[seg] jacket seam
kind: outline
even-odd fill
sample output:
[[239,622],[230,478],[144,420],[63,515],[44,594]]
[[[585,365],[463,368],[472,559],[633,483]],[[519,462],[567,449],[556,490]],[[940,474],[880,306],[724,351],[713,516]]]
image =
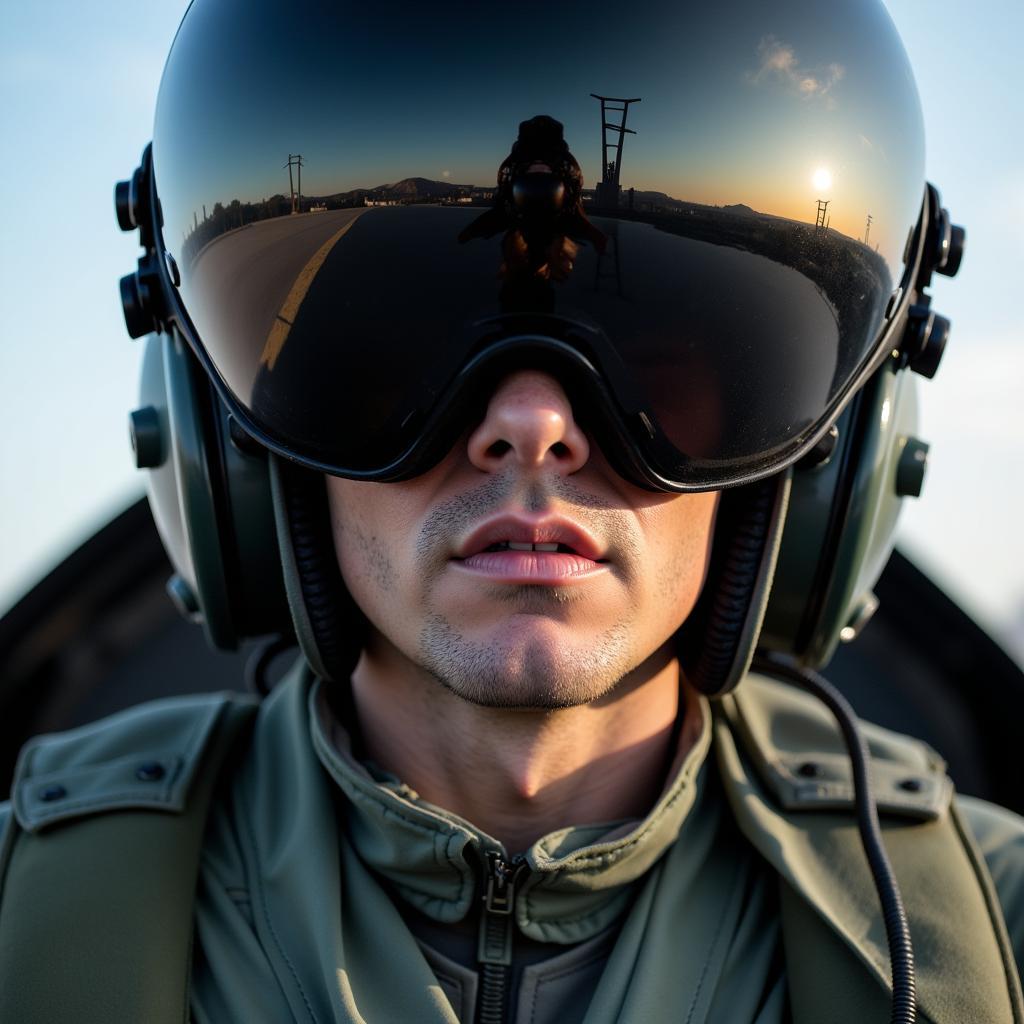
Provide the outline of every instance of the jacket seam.
[[1015,1024],[1021,1024],[1023,1011],[1015,982],[1019,983],[1015,960],[1009,946],[1004,917],[997,896],[993,891],[987,867],[979,856],[972,836],[965,827],[955,801],[950,801],[950,818],[961,840],[962,847],[966,853],[982,895],[999,951],[1007,987],[1007,995]]
[[[726,919],[726,913],[719,913],[718,922],[711,940],[707,948],[707,952],[704,961],[687,1014],[685,1024],[691,1024],[707,975],[712,959],[717,947]],[[738,877],[742,872],[742,868],[738,866],[728,891],[733,892],[737,887]],[[728,900],[725,906],[729,906]]]
[[536,1022],[537,1002],[541,986],[548,983],[578,972],[608,957],[608,952],[603,947],[580,963],[574,964],[555,972],[538,978],[534,986],[530,1009],[530,1022]]
[[[304,990],[295,967],[285,950],[276,932],[266,904],[265,894],[258,874],[256,884],[251,890],[257,894],[259,907],[271,937],[281,957],[286,965],[311,1021],[317,1022],[317,1018],[310,1002]],[[259,848],[245,813],[240,816],[250,845],[259,860]]]

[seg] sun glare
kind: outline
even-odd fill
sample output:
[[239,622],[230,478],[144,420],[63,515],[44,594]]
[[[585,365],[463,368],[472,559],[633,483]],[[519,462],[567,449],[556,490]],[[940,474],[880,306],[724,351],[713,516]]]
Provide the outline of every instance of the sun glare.
[[829,170],[824,167],[819,167],[814,173],[812,177],[812,182],[815,188],[820,191],[824,191],[830,189],[832,185],[832,176]]

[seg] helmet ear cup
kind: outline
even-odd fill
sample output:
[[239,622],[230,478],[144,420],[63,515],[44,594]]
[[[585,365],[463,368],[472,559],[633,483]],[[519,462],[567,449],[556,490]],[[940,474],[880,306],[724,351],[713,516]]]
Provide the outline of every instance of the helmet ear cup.
[[901,498],[918,494],[923,480],[927,448],[913,436],[917,426],[917,403],[913,374],[896,371],[893,363],[879,369],[838,420],[838,441],[827,463],[794,469],[793,490],[772,591],[759,644],[766,651],[788,655],[811,668],[822,668],[832,657],[840,641],[853,639],[878,605],[872,590],[891,553]]
[[243,638],[290,629],[277,550],[266,453],[249,446],[248,451],[232,440],[229,415],[187,346],[174,334],[154,334],[147,338],[142,362],[141,407],[131,414],[131,430],[137,465],[148,470],[147,488],[154,520],[175,570],[167,589],[178,608],[190,619],[201,623],[212,647],[234,650]]

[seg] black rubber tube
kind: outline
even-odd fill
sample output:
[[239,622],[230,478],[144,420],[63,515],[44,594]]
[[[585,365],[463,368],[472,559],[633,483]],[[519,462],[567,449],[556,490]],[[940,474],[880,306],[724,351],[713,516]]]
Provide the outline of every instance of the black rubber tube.
[[852,707],[835,687],[817,673],[776,657],[759,657],[755,667],[793,682],[822,700],[838,721],[851,759],[859,831],[881,905],[888,943],[892,976],[893,996],[890,1024],[916,1024],[916,983],[913,950],[907,916],[892,867],[882,841],[879,820],[868,774],[869,753]]

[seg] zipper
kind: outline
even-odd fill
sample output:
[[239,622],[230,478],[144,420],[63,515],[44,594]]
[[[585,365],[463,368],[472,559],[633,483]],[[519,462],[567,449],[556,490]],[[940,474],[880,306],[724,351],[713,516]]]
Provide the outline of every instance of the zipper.
[[480,988],[476,1018],[479,1024],[501,1024],[505,1019],[512,954],[515,903],[518,887],[529,873],[529,865],[523,855],[517,855],[508,862],[501,853],[491,851],[486,854],[487,867],[486,886],[482,901],[477,957],[479,965]]

